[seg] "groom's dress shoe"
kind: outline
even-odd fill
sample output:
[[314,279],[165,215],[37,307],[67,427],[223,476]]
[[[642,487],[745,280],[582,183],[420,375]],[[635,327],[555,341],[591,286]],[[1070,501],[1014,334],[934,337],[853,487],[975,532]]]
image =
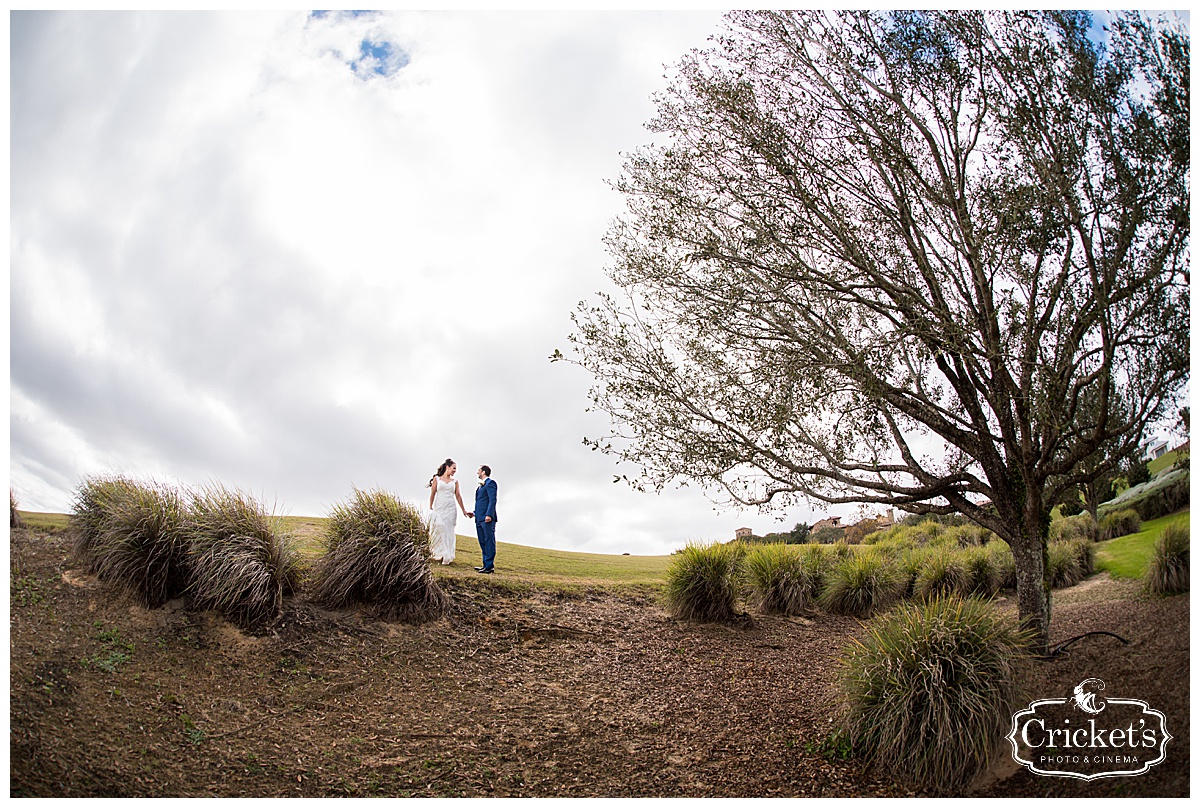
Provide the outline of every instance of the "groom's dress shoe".
[[478,571],[483,574],[491,574],[494,572],[494,568],[478,568]]
[[481,566],[476,566],[478,567],[474,567],[474,570],[478,572],[483,572],[485,568]]

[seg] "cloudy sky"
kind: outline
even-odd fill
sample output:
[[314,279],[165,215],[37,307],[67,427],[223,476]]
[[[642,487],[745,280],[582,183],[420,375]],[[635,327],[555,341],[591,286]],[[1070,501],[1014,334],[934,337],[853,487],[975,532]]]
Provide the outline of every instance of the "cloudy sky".
[[643,495],[611,482],[622,470],[581,443],[605,431],[603,416],[585,413],[590,378],[578,367],[547,361],[554,349],[566,349],[572,308],[607,285],[602,236],[623,202],[604,182],[620,173],[621,154],[647,142],[652,100],[667,66],[720,29],[719,13],[47,13],[11,16],[10,482],[23,509],[65,512],[84,476],[116,471],[194,486],[215,480],[248,491],[282,513],[318,516],[359,488],[382,487],[412,501],[428,500],[424,485],[442,458],[455,458],[469,497],[479,463],[490,463],[501,489],[501,541],[597,552],[664,553],[690,540],[725,539],[742,523],[764,533],[813,516],[719,510],[697,489]]

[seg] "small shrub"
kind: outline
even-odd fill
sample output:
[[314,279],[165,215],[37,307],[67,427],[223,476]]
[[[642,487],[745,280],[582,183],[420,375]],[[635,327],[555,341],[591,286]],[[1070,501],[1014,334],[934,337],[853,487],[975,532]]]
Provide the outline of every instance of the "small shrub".
[[105,516],[90,547],[95,571],[99,578],[128,592],[146,607],[156,608],[183,594],[189,583],[188,554],[189,532],[189,515],[183,494],[170,486],[153,483],[123,485],[105,504]]
[[448,611],[450,599],[434,579],[428,563],[430,548],[429,527],[418,508],[382,491],[363,492],[355,489],[353,500],[332,508],[326,541],[326,552],[316,566],[313,594],[318,601],[333,608],[363,603],[383,618],[418,622],[439,618]]
[[899,606],[895,611],[871,621],[862,640],[854,640],[842,654],[839,684],[847,705],[847,726],[854,748],[878,768],[903,774],[920,786],[943,792],[957,792],[991,762],[1020,703],[1018,665],[1029,638],[1014,628],[984,602],[953,596]]
[[1135,509],[1123,509],[1105,515],[1100,519],[1099,528],[1099,540],[1107,540],[1139,532],[1141,528],[1141,519]]
[[965,594],[969,588],[969,575],[958,552],[940,547],[925,554],[922,564],[918,570],[913,585],[913,593],[915,597],[926,599],[952,594]]
[[10,486],[10,529],[18,529],[23,527],[23,521],[18,512],[18,503],[14,491]]
[[752,550],[745,556],[742,568],[756,605],[762,612],[789,615],[799,614],[813,606],[813,593],[812,582],[805,569],[802,556],[788,550],[784,544],[763,545]]
[[198,606],[217,610],[230,620],[245,628],[257,627],[281,613],[283,597],[295,591],[299,576],[298,557],[289,537],[278,532],[263,506],[247,495],[214,484],[193,495],[191,535],[189,559],[193,575],[192,593]]
[[855,554],[836,562],[830,570],[825,587],[819,598],[820,605],[828,612],[862,617],[892,604],[901,594],[902,583],[890,566],[881,558],[871,552]]
[[829,760],[849,760],[853,755],[853,746],[848,733],[842,727],[836,727],[828,736],[816,742],[810,741],[805,744],[805,749],[808,753],[821,756]]
[[832,544],[843,539],[844,535],[844,530],[840,527],[826,526],[810,533],[808,539],[810,543],[821,544]]
[[1148,567],[1145,580],[1148,590],[1158,594],[1175,594],[1189,591],[1190,583],[1190,539],[1188,527],[1177,522],[1166,526],[1156,541],[1155,548]]
[[1050,542],[1048,549],[1048,573],[1051,587],[1056,589],[1074,586],[1084,578],[1083,568],[1076,550],[1072,542]]
[[688,544],[674,556],[666,572],[666,605],[676,618],[710,622],[730,620],[736,615],[736,580],[740,557],[736,550],[727,545],[717,543],[709,545]]
[[867,520],[863,521],[845,528],[843,538],[848,544],[855,545],[867,543],[869,538],[882,530],[877,521]]
[[1143,459],[1131,459],[1129,462],[1125,471],[1125,479],[1127,486],[1131,487],[1145,483],[1150,481],[1151,475],[1148,462]]

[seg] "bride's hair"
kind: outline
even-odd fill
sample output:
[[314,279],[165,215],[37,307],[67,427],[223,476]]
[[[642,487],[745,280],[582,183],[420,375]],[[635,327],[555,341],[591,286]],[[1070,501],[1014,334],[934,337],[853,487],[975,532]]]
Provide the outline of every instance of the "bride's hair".
[[442,476],[450,465],[454,465],[454,461],[448,457],[439,467],[436,473],[427,484],[427,487],[432,487],[434,478]]

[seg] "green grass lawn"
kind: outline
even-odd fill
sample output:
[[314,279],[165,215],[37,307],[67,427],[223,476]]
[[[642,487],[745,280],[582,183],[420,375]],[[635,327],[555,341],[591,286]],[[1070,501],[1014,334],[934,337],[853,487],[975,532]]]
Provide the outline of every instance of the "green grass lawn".
[[1150,461],[1147,465],[1152,476],[1157,474],[1172,467],[1176,461],[1177,455],[1177,451],[1168,451],[1160,457]]
[[[498,572],[493,580],[526,585],[538,585],[558,589],[659,587],[663,584],[669,556],[625,556],[585,553],[531,547],[497,541],[496,567]],[[322,538],[328,519],[314,517],[278,517],[284,530],[294,535],[301,554],[310,561],[323,553]],[[478,577],[473,568],[483,562],[477,538],[459,534],[457,538],[455,563],[446,566],[434,565],[435,574],[452,577]]]
[[69,517],[65,514],[34,512],[19,510],[17,512],[25,526],[45,533],[56,534],[65,532],[69,525]]
[[1169,524],[1177,521],[1189,527],[1191,511],[1184,511],[1144,523],[1140,532],[1102,542],[1097,544],[1097,570],[1108,571],[1112,578],[1137,579],[1144,575],[1153,552],[1155,543],[1162,530]]
[[[531,587],[576,592],[592,589],[648,591],[661,589],[665,581],[665,572],[670,556],[626,556],[586,553],[531,547],[498,541],[495,563],[496,574],[485,578],[497,584],[519,588]],[[446,566],[435,564],[433,568],[436,575],[454,578],[484,578],[473,570],[483,562],[477,539],[473,536],[457,535],[455,563]]]

